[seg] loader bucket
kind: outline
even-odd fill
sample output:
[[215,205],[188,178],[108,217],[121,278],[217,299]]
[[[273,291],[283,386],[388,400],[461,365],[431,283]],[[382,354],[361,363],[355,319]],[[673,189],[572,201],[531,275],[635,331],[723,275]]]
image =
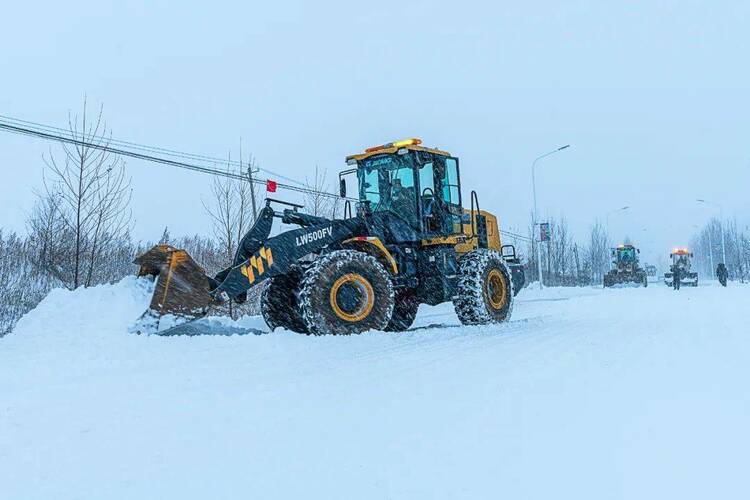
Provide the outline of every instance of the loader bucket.
[[204,271],[190,256],[186,251],[164,244],[155,246],[135,259],[134,263],[140,266],[138,276],[156,275],[156,283],[149,309],[145,314],[155,319],[157,323],[162,316],[171,315],[186,319],[195,319],[205,315],[211,302],[209,278]]

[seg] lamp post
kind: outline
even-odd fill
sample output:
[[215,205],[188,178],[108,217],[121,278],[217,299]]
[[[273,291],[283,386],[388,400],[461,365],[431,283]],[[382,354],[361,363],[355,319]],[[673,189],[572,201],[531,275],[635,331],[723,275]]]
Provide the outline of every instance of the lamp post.
[[[535,231],[538,223],[538,211],[535,178],[535,172],[537,161],[570,147],[570,145],[568,144],[546,153],[536,158],[532,163],[531,169],[532,173],[532,185],[534,206],[533,225]],[[539,280],[539,290],[543,289],[543,284],[541,260],[541,230],[540,232],[539,244],[537,246],[537,264]],[[536,240],[536,236],[532,239]]]
[[[702,199],[697,199],[698,202],[705,204],[714,206],[719,208],[720,214],[720,227],[722,247],[722,261],[726,266],[725,238],[723,224],[723,208],[721,204],[709,201]],[[709,235],[711,232],[709,228]],[[714,271],[712,268],[712,275]],[[712,265],[713,268],[713,262]]]

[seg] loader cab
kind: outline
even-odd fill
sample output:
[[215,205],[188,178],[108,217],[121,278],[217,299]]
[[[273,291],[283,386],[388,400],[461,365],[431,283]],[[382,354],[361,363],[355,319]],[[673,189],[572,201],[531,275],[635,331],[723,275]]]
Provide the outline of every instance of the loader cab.
[[673,250],[673,251],[670,255],[673,264],[682,267],[688,267],[690,260],[694,255],[685,248],[678,248]]
[[347,163],[357,168],[341,174],[357,172],[359,202],[363,209],[375,213],[386,212],[407,224],[418,238],[428,238],[462,233],[462,208],[458,159],[443,151],[421,147],[417,138],[367,149],[365,153],[348,157]]
[[637,254],[640,251],[630,245],[621,245],[612,251],[614,259],[616,264],[631,264],[637,262]]

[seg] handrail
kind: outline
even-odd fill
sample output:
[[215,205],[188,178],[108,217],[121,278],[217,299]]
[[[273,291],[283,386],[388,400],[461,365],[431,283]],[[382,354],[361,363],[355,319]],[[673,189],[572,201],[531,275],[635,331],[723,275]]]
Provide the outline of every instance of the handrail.
[[478,196],[475,190],[472,190],[470,195],[471,203],[470,207],[471,220],[472,238],[476,237],[477,233],[476,223],[475,208],[476,204],[476,212],[477,216],[480,212],[480,208],[479,205]]

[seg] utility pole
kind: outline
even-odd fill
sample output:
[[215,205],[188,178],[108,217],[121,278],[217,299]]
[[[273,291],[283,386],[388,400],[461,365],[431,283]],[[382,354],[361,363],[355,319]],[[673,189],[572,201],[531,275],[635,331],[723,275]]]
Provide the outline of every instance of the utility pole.
[[[247,174],[250,185],[250,190],[251,202],[253,217],[253,223],[257,222],[257,207],[255,195],[255,187],[253,177],[253,173],[258,172],[253,170],[253,161],[251,155],[251,160],[248,161]],[[240,136],[239,159],[239,165],[241,168],[243,163],[242,148],[242,139]]]
[[253,214],[253,222],[257,221],[257,207],[255,193],[255,186],[253,180],[253,174],[254,172],[252,168],[252,162],[248,162],[247,174],[250,185],[251,202]]
[[[546,157],[570,147],[570,145],[568,144],[541,155],[534,160],[531,167],[532,173],[532,183],[534,207],[533,218],[533,229],[532,233],[536,233],[538,222],[538,210],[536,189],[535,176],[535,169],[538,161]],[[541,225],[539,228],[539,241],[537,245],[537,264],[539,280],[539,290],[543,289],[542,267],[541,258]],[[532,234],[532,244],[536,239],[536,235]]]

